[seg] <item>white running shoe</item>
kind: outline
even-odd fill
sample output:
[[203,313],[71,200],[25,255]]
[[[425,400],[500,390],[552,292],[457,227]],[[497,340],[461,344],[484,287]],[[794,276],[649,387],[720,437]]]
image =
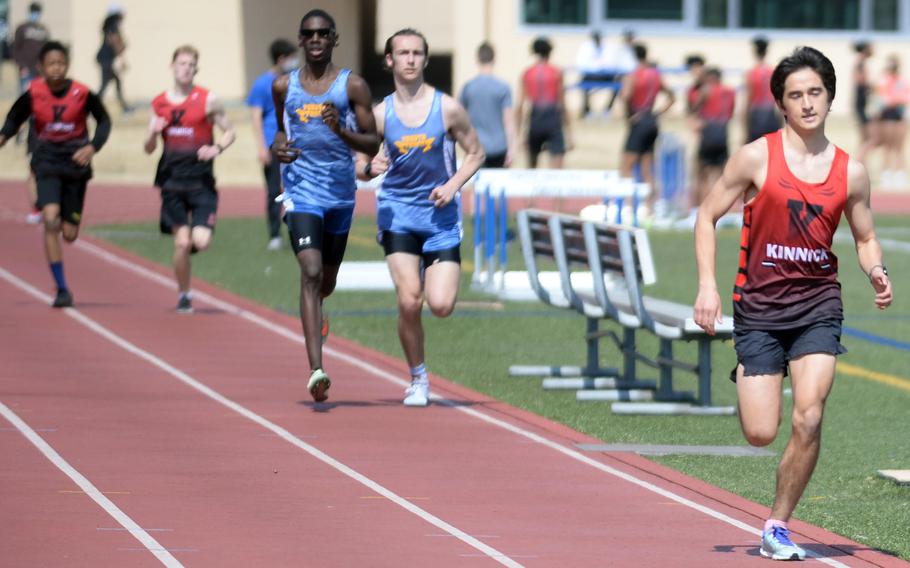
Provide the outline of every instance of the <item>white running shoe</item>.
[[26,214],[26,222],[29,224],[34,224],[36,225],[41,223],[43,219],[43,215],[41,211],[34,211]]
[[269,251],[276,251],[282,249],[282,239],[279,237],[274,237],[269,240],[266,249]]
[[790,560],[799,561],[805,559],[805,550],[793,543],[789,536],[790,532],[787,528],[775,525],[763,532],[760,553],[763,557],[770,558],[774,560]]
[[427,407],[429,400],[429,382],[426,380],[412,380],[410,386],[406,389],[403,403],[405,406],[418,407]]

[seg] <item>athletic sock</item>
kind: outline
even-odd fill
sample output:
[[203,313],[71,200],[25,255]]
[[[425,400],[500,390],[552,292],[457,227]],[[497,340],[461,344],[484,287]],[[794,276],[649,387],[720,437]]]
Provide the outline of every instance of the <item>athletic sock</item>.
[[768,531],[774,526],[778,526],[787,529],[787,522],[773,519],[767,519],[764,525],[764,531]]
[[68,288],[64,275],[63,265],[63,261],[59,261],[50,263],[49,266],[58,289],[59,290],[67,290]]
[[422,382],[428,382],[428,378],[425,363],[422,363],[417,366],[410,369],[411,376],[413,381]]
[[189,300],[192,300],[192,290],[184,292],[179,292],[179,299],[183,299],[185,298]]

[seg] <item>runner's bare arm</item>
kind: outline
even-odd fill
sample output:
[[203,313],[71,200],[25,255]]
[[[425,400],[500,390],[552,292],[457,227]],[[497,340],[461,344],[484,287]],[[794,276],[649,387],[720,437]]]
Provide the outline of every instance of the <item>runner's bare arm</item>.
[[574,149],[574,139],[572,135],[570,122],[568,113],[566,109],[564,95],[565,95],[563,77],[563,73],[559,74],[557,91],[558,97],[558,104],[563,127],[567,151]]
[[442,207],[451,202],[455,195],[483,164],[485,158],[485,154],[465,109],[452,97],[444,95],[442,101],[442,111],[447,130],[465,153],[461,165],[447,182],[431,191],[429,198],[434,201],[436,207]]
[[352,130],[341,124],[338,110],[333,105],[326,105],[323,110],[323,120],[352,150],[372,156],[377,152],[380,140],[377,134],[375,120],[371,109],[372,97],[369,87],[360,76],[352,74],[348,77],[347,92],[349,100],[356,122],[357,130]]
[[868,174],[864,166],[857,160],[851,159],[848,166],[848,193],[845,214],[853,235],[860,267],[868,277],[876,293],[875,304],[880,309],[886,309],[892,302],[893,294],[890,280],[884,269],[882,250],[875,233],[873,217],[870,204],[870,183]]
[[655,114],[659,115],[664,114],[668,110],[675,104],[676,98],[674,92],[669,88],[666,85],[662,80],[660,86],[660,91],[664,93],[665,97],[665,103],[663,107]]
[[197,152],[198,158],[203,161],[208,161],[213,159],[229,147],[234,141],[236,137],[235,127],[226,112],[222,101],[213,94],[210,93],[207,99],[207,104],[206,113],[209,118],[221,131],[221,135],[217,143],[201,147]]
[[150,118],[146,137],[143,148],[146,154],[150,154],[154,152],[157,146],[158,138],[167,126],[167,120],[163,117],[159,115],[152,109],[150,114]]
[[516,136],[520,135],[522,125],[526,96],[523,85],[520,81],[517,90],[517,95],[514,113],[515,120],[514,121],[514,127]]
[[739,149],[727,163],[721,176],[699,208],[695,228],[695,250],[698,275],[698,291],[694,307],[694,321],[709,334],[714,335],[715,323],[722,320],[722,306],[717,288],[715,264],[716,260],[716,242],[715,225],[718,219],[727,212],[737,199],[743,197],[752,185],[759,187],[761,182],[757,177],[756,172],[765,172],[767,158],[767,143],[762,139]]
[[273,81],[272,88],[272,94],[277,124],[277,130],[276,135],[271,147],[271,150],[276,159],[283,163],[290,163],[294,161],[300,153],[299,149],[291,147],[285,131],[285,124],[284,120],[285,110],[284,102],[288,91],[288,75],[283,75],[278,77]]
[[[374,156],[369,156],[362,153],[356,153],[355,158],[355,170],[358,179],[368,181],[386,172],[389,165],[389,158],[384,148],[381,144]],[[384,125],[385,102],[381,102],[374,107],[371,111],[379,140],[383,139]]]

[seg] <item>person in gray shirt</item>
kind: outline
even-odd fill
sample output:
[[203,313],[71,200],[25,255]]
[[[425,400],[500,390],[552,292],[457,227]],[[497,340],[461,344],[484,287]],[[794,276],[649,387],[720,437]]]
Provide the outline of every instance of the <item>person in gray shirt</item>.
[[459,100],[467,111],[471,122],[476,130],[481,144],[486,154],[484,168],[501,168],[510,166],[514,158],[516,135],[512,110],[512,97],[510,88],[506,83],[493,75],[494,50],[489,43],[485,42],[478,47],[477,54],[479,74],[463,86]]

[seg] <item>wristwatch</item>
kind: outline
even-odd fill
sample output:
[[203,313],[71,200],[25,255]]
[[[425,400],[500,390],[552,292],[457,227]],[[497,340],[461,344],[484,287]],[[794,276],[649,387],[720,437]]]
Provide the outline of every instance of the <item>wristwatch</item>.
[[886,266],[883,264],[877,264],[872,267],[869,271],[868,276],[870,280],[872,279],[872,275],[873,271],[877,268],[881,268],[884,275],[888,276],[888,271]]

